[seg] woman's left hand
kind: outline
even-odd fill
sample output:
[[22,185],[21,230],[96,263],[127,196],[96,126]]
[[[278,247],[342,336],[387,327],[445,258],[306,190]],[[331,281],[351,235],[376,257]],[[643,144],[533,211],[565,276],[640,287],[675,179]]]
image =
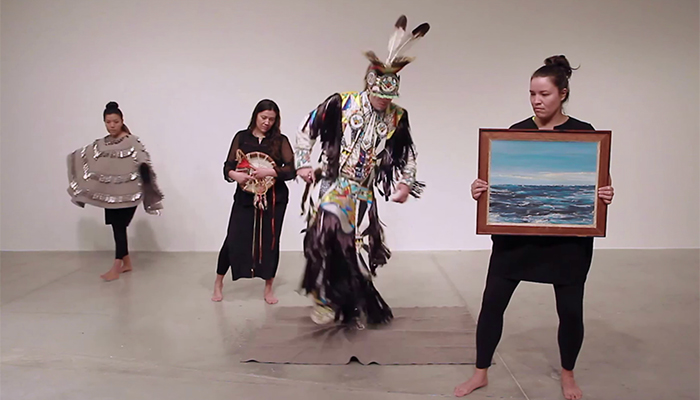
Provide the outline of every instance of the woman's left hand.
[[598,196],[604,203],[608,205],[612,203],[614,195],[614,188],[611,186],[606,186],[598,189]]
[[254,179],[262,179],[269,176],[272,177],[276,177],[277,175],[276,171],[272,168],[253,168],[251,175]]

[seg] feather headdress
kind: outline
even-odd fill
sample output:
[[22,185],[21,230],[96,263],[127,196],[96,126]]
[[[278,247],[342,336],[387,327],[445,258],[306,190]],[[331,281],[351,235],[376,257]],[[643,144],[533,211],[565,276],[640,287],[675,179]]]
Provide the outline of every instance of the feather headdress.
[[400,78],[396,74],[407,65],[415,58],[406,56],[406,52],[421,38],[426,35],[430,28],[429,23],[422,23],[409,34],[406,32],[407,20],[406,16],[402,15],[396,22],[394,26],[394,31],[390,38],[388,46],[388,56],[384,62],[372,51],[368,51],[364,53],[371,63],[366,76],[367,89],[371,91],[376,96],[388,98],[393,98],[398,96]]
[[369,59],[372,65],[384,73],[397,73],[415,59],[405,55],[406,51],[410,49],[418,40],[426,35],[430,28],[429,23],[422,23],[409,34],[406,33],[407,19],[403,14],[396,22],[394,26],[394,31],[390,38],[388,46],[388,55],[385,61],[382,62],[376,54],[372,51],[365,52],[365,56]]

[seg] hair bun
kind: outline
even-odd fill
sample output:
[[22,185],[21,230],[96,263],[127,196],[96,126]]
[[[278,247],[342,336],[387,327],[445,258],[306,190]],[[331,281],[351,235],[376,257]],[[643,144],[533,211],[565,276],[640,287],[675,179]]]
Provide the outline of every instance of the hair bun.
[[549,66],[553,66],[562,69],[565,74],[567,78],[570,78],[573,70],[567,58],[563,55],[556,55],[549,57],[544,61],[544,65]]
[[117,102],[111,101],[106,105],[105,109],[109,110],[112,109],[119,109],[119,106]]

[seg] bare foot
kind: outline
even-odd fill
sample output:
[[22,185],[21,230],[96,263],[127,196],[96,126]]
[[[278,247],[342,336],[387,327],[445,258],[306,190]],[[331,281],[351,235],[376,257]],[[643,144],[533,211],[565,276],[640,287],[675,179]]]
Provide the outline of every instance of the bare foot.
[[454,395],[457,397],[462,397],[467,395],[471,393],[475,390],[485,386],[488,384],[487,369],[480,369],[476,368],[474,372],[473,376],[465,382],[457,386],[454,391]]
[[215,283],[213,295],[211,299],[214,302],[221,302],[223,299],[222,291],[223,287],[223,282],[219,282],[218,279]]
[[265,281],[264,298],[267,304],[269,304],[273,305],[278,303],[278,299],[274,296],[272,288],[272,286],[274,278]]
[[582,390],[580,389],[575,380],[573,371],[562,369],[561,378],[561,382],[562,392],[565,399],[570,400],[577,400],[582,398],[583,396]]
[[114,269],[110,269],[110,271],[100,276],[102,279],[109,282],[110,281],[117,280],[119,277],[119,272]]
[[127,256],[125,256],[122,262],[122,266],[120,272],[123,273],[127,272],[132,271],[132,266],[131,262],[130,257],[128,254]]
[[273,305],[278,303],[278,299],[276,298],[272,292],[268,293],[265,293],[264,298],[266,302],[267,303]]
[[123,266],[122,260],[117,259],[116,258],[112,267],[107,273],[103,274],[100,276],[103,280],[107,281],[111,281],[119,279],[119,275]]

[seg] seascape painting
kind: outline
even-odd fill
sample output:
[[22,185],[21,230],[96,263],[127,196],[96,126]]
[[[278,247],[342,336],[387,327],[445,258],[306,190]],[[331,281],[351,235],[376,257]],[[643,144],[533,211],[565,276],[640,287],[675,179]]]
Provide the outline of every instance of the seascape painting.
[[489,179],[490,193],[488,205],[488,224],[496,225],[519,224],[542,226],[567,226],[586,227],[595,225],[597,174],[599,149],[597,142],[564,142],[540,141],[491,140]]

